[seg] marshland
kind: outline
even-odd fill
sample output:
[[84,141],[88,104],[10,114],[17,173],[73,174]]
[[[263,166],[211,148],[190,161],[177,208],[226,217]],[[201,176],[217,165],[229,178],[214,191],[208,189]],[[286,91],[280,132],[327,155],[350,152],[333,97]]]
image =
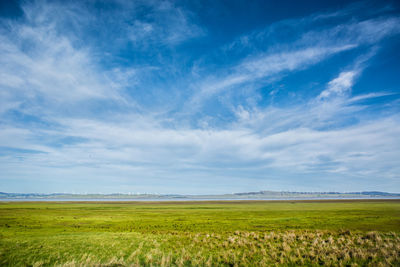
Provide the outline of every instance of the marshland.
[[149,202],[0,202],[0,266],[6,266],[317,266],[321,265],[334,266],[398,266],[400,262],[400,200],[320,200],[316,201],[213,201]]

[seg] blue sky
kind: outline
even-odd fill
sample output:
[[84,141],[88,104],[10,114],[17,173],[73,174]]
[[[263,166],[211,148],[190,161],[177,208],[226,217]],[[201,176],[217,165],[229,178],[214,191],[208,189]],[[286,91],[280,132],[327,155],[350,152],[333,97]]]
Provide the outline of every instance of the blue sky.
[[400,192],[400,5],[398,1],[232,1],[49,1],[0,1],[0,192],[56,192],[93,193],[130,192],[208,194],[269,190],[312,191],[353,191],[374,190]]

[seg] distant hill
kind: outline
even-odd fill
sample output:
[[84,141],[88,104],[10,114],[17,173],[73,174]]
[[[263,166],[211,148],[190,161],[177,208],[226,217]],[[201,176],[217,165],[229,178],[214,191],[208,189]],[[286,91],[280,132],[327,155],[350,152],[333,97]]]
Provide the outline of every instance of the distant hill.
[[107,194],[76,194],[54,193],[50,194],[28,193],[10,193],[0,192],[0,199],[15,199],[38,200],[42,199],[55,200],[59,199],[63,200],[98,199],[114,199],[145,200],[169,200],[180,199],[197,200],[214,199],[218,200],[241,199],[278,199],[313,199],[362,198],[368,199],[371,198],[400,198],[400,193],[392,193],[376,191],[354,192],[300,192],[278,191],[260,191],[256,192],[249,192],[215,195],[190,195],[168,194],[161,195],[157,194],[123,194],[119,193]]

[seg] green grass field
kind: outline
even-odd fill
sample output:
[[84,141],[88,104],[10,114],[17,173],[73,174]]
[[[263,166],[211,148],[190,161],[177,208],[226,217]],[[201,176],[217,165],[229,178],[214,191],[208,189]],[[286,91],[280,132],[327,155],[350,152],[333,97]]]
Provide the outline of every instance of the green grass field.
[[295,266],[301,265],[400,266],[400,200],[378,200],[328,201],[238,201],[194,202],[110,202],[63,203],[51,202],[0,203],[0,266],[187,266],[268,266],[272,265]]

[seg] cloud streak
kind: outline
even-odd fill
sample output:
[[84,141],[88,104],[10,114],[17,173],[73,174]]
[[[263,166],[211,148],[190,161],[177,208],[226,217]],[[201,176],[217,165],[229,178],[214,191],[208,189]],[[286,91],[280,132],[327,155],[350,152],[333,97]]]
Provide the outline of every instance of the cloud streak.
[[[198,86],[198,90],[190,103],[190,106],[196,106],[200,105],[209,98],[224,91],[233,89],[246,83],[255,84],[261,80],[266,79],[274,75],[276,79],[280,79],[291,72],[303,70],[324,60],[334,55],[363,46],[374,44],[389,36],[394,35],[400,32],[400,19],[396,17],[391,17],[387,18],[373,19],[359,22],[353,22],[318,31],[310,31],[305,33],[297,40],[289,46],[295,49],[288,49],[280,44],[274,47],[270,47],[268,52],[256,52],[248,56],[235,66],[218,75],[219,78],[212,77]],[[331,91],[327,91],[323,94],[329,94],[336,91],[336,93],[352,86],[343,83],[351,83],[358,71],[349,72],[341,74],[344,75],[331,83]],[[250,36],[244,36],[240,38],[246,40],[244,46],[253,39],[260,39],[260,34]],[[366,60],[375,54],[374,49],[364,59],[360,58],[357,64],[359,65]],[[272,38],[270,31],[264,29],[263,33],[268,32],[268,37]],[[296,27],[296,22],[292,22],[291,26],[294,30]]]

